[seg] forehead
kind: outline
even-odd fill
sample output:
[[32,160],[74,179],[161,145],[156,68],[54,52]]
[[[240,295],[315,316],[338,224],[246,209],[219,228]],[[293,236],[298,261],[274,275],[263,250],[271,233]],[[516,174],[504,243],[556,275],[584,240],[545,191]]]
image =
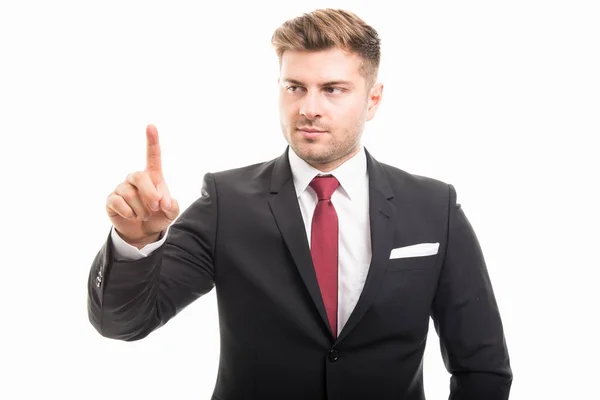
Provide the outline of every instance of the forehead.
[[281,64],[281,79],[291,79],[309,83],[314,82],[327,81],[346,80],[357,82],[364,79],[360,73],[361,61],[360,57],[354,54],[348,53],[338,48],[327,49],[329,50],[315,51],[300,51],[288,50],[283,53]]

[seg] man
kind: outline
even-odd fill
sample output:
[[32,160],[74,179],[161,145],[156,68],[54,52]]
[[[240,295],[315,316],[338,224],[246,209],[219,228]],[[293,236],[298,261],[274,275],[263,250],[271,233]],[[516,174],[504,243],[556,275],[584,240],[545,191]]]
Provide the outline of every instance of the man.
[[422,361],[431,316],[438,332],[447,369],[451,374],[451,399],[508,399],[512,376],[500,316],[477,237],[457,201],[454,186],[379,163],[360,143],[364,124],[375,116],[384,88],[377,80],[381,44],[376,31],[352,13],[326,8],[285,22],[271,38],[280,60],[280,116],[282,130],[289,146],[280,157],[257,165],[204,175],[202,195],[181,214],[163,179],[158,135],[155,126],[147,127],[147,168],[131,174],[109,195],[105,207],[114,228],[94,260],[89,277],[89,317],[93,326],[105,337],[129,341],[140,340],[164,324],[185,307],[215,287],[219,310],[221,348],[218,375],[213,398],[223,400],[246,399],[340,399],[424,399]]

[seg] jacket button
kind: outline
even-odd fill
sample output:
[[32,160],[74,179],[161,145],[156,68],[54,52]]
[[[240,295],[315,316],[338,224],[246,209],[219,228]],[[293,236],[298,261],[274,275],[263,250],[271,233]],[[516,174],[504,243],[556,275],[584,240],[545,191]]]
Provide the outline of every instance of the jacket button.
[[330,362],[336,362],[339,358],[339,353],[337,350],[333,349],[329,351],[328,358]]

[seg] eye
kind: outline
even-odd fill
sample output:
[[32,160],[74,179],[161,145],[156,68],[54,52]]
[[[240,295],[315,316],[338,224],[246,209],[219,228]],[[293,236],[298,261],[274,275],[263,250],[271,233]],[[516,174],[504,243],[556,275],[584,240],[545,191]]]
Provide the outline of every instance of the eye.
[[295,92],[297,91],[299,87],[297,86],[286,86],[286,90],[289,92]]
[[335,87],[327,87],[325,90],[328,92],[326,93],[335,94],[335,92],[333,91],[337,90],[338,92],[336,93],[341,93],[345,90],[344,89]]

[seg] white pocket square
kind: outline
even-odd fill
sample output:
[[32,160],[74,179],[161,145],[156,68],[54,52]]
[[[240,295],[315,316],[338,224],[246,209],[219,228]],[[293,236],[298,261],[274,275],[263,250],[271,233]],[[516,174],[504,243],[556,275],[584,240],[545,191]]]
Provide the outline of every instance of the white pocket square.
[[417,257],[433,255],[437,254],[439,247],[439,243],[422,243],[393,249],[390,254],[390,259],[402,258],[411,257]]

